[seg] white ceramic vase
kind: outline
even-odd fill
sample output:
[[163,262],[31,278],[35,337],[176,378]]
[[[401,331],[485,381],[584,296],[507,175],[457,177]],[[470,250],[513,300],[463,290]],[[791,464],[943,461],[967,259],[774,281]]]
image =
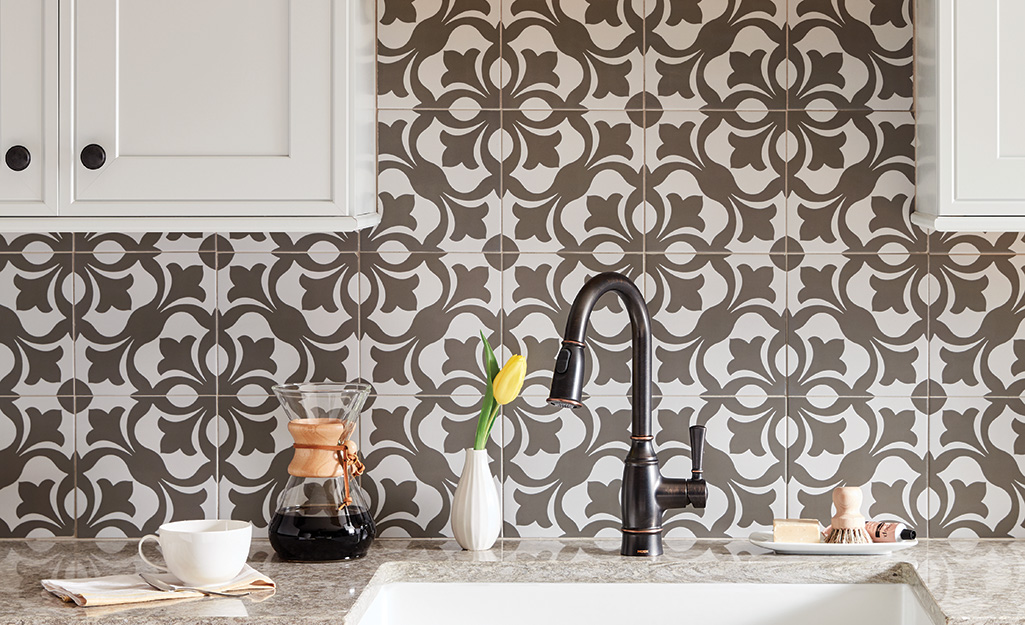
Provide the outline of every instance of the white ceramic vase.
[[498,537],[501,527],[500,505],[498,491],[489,467],[488,451],[466,448],[464,467],[454,495],[451,519],[454,536],[459,545],[465,550],[476,551],[491,549]]

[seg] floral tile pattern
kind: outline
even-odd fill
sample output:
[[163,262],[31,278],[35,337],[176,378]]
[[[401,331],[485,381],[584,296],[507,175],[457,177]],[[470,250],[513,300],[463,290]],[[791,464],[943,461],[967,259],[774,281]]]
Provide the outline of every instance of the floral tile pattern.
[[[502,274],[504,343],[509,353],[525,355],[530,365],[522,394],[548,398],[551,379],[551,367],[546,363],[553,363],[563,340],[568,311],[578,291],[591,278],[603,272],[612,271],[623,273],[640,285],[642,259],[640,255],[596,254],[592,256],[571,254],[523,254],[518,261],[505,269]],[[588,365],[583,391],[591,395],[624,395],[629,391],[631,378],[630,363],[630,321],[625,308],[615,293],[608,293],[601,298],[591,316],[587,336]]]
[[653,319],[653,375],[657,393],[664,395],[784,395],[786,391],[784,311],[786,304],[786,274],[769,256],[669,254],[664,256],[649,255],[646,260],[647,300]]
[[924,298],[928,259],[923,255],[896,254],[875,256],[807,255],[795,258],[788,274],[788,394],[792,396],[910,396],[923,393],[921,387],[927,376],[926,302]]
[[75,536],[74,417],[71,398],[0,397],[0,463],[5,468],[0,474],[0,535],[7,537]]
[[44,395],[71,394],[70,382],[73,376],[72,313],[74,282],[72,274],[72,255],[61,253],[26,254],[22,255],[0,255],[0,334],[0,395]]
[[216,518],[216,432],[215,399],[211,397],[172,396],[160,398],[96,397],[80,402],[76,416],[76,438],[78,501],[78,537],[136,536],[155,532],[161,524],[174,520]]
[[503,74],[502,107],[510,109],[612,109],[638,108],[644,80],[643,39],[644,4],[642,0],[619,2],[604,1],[583,3],[570,0],[506,0],[503,4],[502,46]]
[[706,2],[679,2],[675,0],[649,0],[647,4],[646,64],[648,97],[645,107],[683,110],[712,109],[749,110],[783,110],[786,106],[786,0],[743,0],[728,3]]
[[915,121],[911,113],[867,113],[844,111],[789,112],[789,143],[787,221],[788,235],[799,241],[804,252],[880,253],[903,252],[925,252],[927,236],[923,230],[909,223],[915,196]]
[[1025,294],[1022,289],[1025,273],[1025,257],[997,255],[935,255],[930,257],[933,300],[930,312],[932,336],[930,342],[930,378],[936,388],[931,389],[931,394],[943,396],[1020,396],[1025,394],[1025,380],[1021,375],[1025,368]]
[[629,448],[631,412],[629,399],[624,397],[589,397],[582,408],[572,410],[549,406],[542,397],[521,397],[507,405],[504,442],[505,476],[503,495],[505,510],[505,536],[558,537],[592,536],[617,537],[621,526],[619,496],[622,483],[623,463]]
[[189,252],[214,251],[216,235],[208,233],[136,233],[103,232],[99,233],[74,233],[74,251],[80,253],[120,254],[138,252]]
[[618,536],[620,482],[629,436],[632,357],[628,316],[616,295],[603,297],[590,319],[584,409],[568,412],[544,404],[569,308],[585,280],[604,271],[624,272],[642,289],[652,317],[655,444],[666,476],[686,476],[690,467],[688,425],[707,425],[708,508],[672,510],[664,520],[669,536],[745,536],[784,516],[830,517],[829,490],[842,483],[864,484],[868,516],[898,518],[931,536],[1025,536],[1025,445],[1017,444],[1025,419],[1025,234],[925,233],[908,222],[915,202],[914,19],[912,0],[378,0],[378,184],[383,223],[361,233],[158,233],[0,234],[0,536],[139,536],[172,519],[217,516],[251,520],[263,533],[287,477],[291,438],[271,386],[285,381],[362,379],[375,388],[358,428],[370,505],[384,536],[449,537],[451,501],[481,402],[480,331],[485,331],[502,361],[515,352],[529,357],[524,395],[506,407],[488,448],[501,489],[506,537]]
[[215,254],[209,253],[76,254],[75,372],[84,388],[77,390],[81,394],[125,395],[214,394],[216,357],[214,328],[215,290]]
[[940,232],[934,231],[929,233],[929,249],[932,254],[953,255],[1009,254],[1020,254],[1025,253],[1025,234],[1012,232],[1002,233],[980,233]]
[[526,252],[593,251],[602,252],[638,252],[642,250],[644,213],[641,192],[644,133],[624,112],[511,111],[503,114],[503,127],[507,141],[503,163],[503,227],[508,236],[514,239],[518,250]]
[[217,235],[216,251],[223,253],[241,252],[248,253],[282,253],[287,252],[310,253],[345,252],[358,252],[359,233],[354,232],[332,233],[292,233],[232,233]]
[[72,252],[74,248],[74,235],[67,233],[51,233],[47,234],[37,233],[0,233],[0,253],[26,254],[35,253],[42,253],[51,254],[57,252]]
[[359,297],[359,268],[357,255],[345,253],[271,254],[240,254],[219,254],[218,293],[219,393],[226,396],[247,394],[270,395],[274,384],[293,382],[356,379],[358,375],[359,351],[357,329]]
[[470,108],[497,108],[499,104],[500,63],[499,58],[499,23],[501,2],[497,0],[482,0],[470,2],[455,0],[432,2],[417,0],[378,0],[378,105],[382,108],[428,108],[439,109]]
[[[452,537],[450,522],[452,497],[463,467],[464,449],[472,447],[480,402],[479,397],[467,396],[435,397],[393,397],[378,397],[364,414],[361,427],[362,449],[367,470],[362,480],[381,536]],[[501,479],[501,458],[502,420],[498,419],[492,431],[492,441],[488,447],[492,472],[497,480]]]
[[747,537],[751,532],[771,530],[773,518],[786,518],[785,443],[785,398],[758,397],[704,398],[682,397],[665,397],[655,407],[655,446],[660,458],[662,474],[668,477],[689,477],[692,466],[689,443],[689,426],[702,425],[707,428],[703,467],[709,491],[708,501],[704,510],[690,507],[666,512],[663,524],[668,537],[694,536],[705,537]]
[[501,113],[494,111],[383,111],[379,112],[379,172],[380,200],[383,212],[382,223],[372,230],[361,233],[361,250],[368,251],[455,251],[465,252],[498,251],[497,238],[501,229],[501,211],[499,191],[501,154]]
[[768,253],[785,232],[786,115],[782,113],[745,112],[667,112],[646,129],[646,201],[649,207],[645,244],[648,251],[687,252],[725,252]]
[[[479,332],[484,331],[494,336],[500,331],[501,275],[484,254],[448,254],[444,255],[383,253],[361,255],[361,309],[375,312],[362,318],[361,375],[372,382],[377,395],[437,395],[482,394],[484,385],[479,366]],[[500,341],[491,339],[496,348]]]
[[789,399],[788,490],[788,516],[792,518],[816,518],[825,523],[832,515],[832,490],[839,486],[861,486],[864,497],[862,511],[868,519],[900,521],[919,532],[921,537],[928,536],[928,473],[926,466],[929,445],[929,427],[927,414],[911,398],[844,398],[801,397]]
[[951,398],[938,403],[930,416],[930,490],[932,494],[932,513],[929,532],[932,538],[975,536],[996,537],[1025,537],[1025,407],[1022,398],[997,399]]
[[789,5],[789,109],[862,109],[904,111],[911,110],[913,99],[914,26],[912,16],[912,0],[790,0]]
[[221,518],[248,520],[254,524],[254,535],[264,535],[277,507],[277,501],[288,478],[287,468],[293,456],[293,440],[287,429],[287,419],[276,397],[269,395],[239,395],[232,397],[219,397],[217,407],[219,417],[218,460],[218,504]]

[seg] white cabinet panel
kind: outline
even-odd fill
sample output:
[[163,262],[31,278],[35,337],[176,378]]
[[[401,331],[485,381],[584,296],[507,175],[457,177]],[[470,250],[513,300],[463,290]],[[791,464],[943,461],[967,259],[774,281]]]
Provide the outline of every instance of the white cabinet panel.
[[[57,0],[0,0],[0,156],[4,157],[0,162],[0,217],[15,216],[44,216],[57,214]],[[28,156],[28,166],[16,171],[6,164],[6,155],[15,145],[24,148]]]
[[1025,117],[1020,113],[1025,91],[1025,40],[1020,29],[1025,20],[1025,4],[1020,0],[919,0],[918,37],[919,190],[913,222],[942,230],[1015,231],[1025,229]]
[[375,83],[376,3],[369,0],[0,0],[0,155],[15,144],[27,147],[32,161],[22,172],[0,163],[0,231],[150,230],[155,231],[338,231],[372,226],[380,221],[376,190],[376,132]]
[[[332,125],[332,2],[326,0],[109,0],[71,0],[69,47],[74,63],[70,79],[73,92],[66,131],[72,138],[73,213],[92,215],[133,214],[132,202],[168,202],[149,207],[148,214],[181,215],[190,209],[174,202],[235,202],[331,200],[333,162],[330,129]],[[106,164],[92,171],[81,162],[81,149],[95,143],[106,151]],[[218,213],[252,214],[252,205],[210,207]],[[331,213],[313,206],[306,214]]]

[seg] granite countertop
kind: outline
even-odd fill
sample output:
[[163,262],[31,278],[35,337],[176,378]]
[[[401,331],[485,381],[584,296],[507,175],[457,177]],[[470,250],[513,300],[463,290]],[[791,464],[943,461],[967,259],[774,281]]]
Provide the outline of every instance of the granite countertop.
[[128,573],[147,569],[136,555],[136,540],[0,540],[0,583],[7,593],[0,605],[0,624],[44,625],[83,622],[104,624],[143,623],[158,625],[242,623],[339,624],[377,572],[375,584],[389,579],[529,581],[606,580],[629,581],[906,582],[927,601],[931,597],[947,622],[977,625],[1025,624],[1025,540],[922,540],[918,546],[884,557],[839,557],[784,556],[770,553],[743,540],[665,540],[666,554],[655,559],[619,557],[619,540],[505,540],[486,552],[462,552],[453,541],[378,539],[365,559],[343,563],[296,564],[279,561],[265,541],[254,541],[250,563],[277,581],[279,592],[268,600],[210,598],[181,600],[131,606],[80,608],[62,602],[42,589],[41,578],[71,578]]

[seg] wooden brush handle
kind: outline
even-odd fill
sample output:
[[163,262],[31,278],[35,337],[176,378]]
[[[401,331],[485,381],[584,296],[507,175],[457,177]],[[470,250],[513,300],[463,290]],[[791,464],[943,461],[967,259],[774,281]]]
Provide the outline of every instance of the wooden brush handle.
[[865,524],[865,518],[860,512],[863,496],[860,487],[838,487],[834,489],[832,497],[836,512],[832,519],[832,529],[863,529]]

